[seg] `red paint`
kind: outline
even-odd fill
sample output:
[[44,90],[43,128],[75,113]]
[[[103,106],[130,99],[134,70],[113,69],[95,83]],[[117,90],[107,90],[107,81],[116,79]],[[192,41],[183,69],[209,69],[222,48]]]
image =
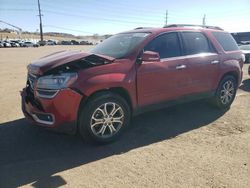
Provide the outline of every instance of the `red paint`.
[[[56,121],[54,125],[49,127],[56,127],[66,122],[76,122],[80,103],[96,92],[99,91],[117,87],[122,88],[127,92],[131,100],[132,105],[132,109],[173,99],[186,95],[215,90],[224,74],[234,71],[238,76],[238,82],[241,83],[242,71],[242,67],[240,63],[241,55],[241,51],[229,52],[225,52],[210,32],[218,30],[204,29],[197,30],[204,33],[211,42],[215,48],[215,53],[206,54],[205,56],[198,55],[180,56],[182,57],[164,59],[160,61],[153,60],[137,64],[136,62],[138,55],[147,43],[160,34],[166,32],[188,30],[194,30],[186,28],[161,28],[157,29],[152,29],[140,30],[140,32],[151,32],[151,34],[132,52],[123,59],[116,59],[109,57],[99,55],[111,63],[78,71],[78,80],[71,86],[82,92],[83,96],[76,92],[70,89],[61,90],[53,99],[44,99],[34,96],[41,104],[45,111],[38,110],[29,103],[25,103],[24,99],[26,95],[25,88],[22,93],[23,99],[23,106],[24,114],[28,117],[26,113],[27,110],[33,113],[38,112],[53,113]],[[42,75],[46,71],[69,62],[83,58],[90,54],[79,51],[64,51],[47,56],[36,61],[29,66],[31,72]],[[179,70],[175,69],[179,65],[185,65],[187,69]],[[219,64],[211,64],[211,61],[219,61]],[[138,30],[134,30],[133,32],[138,32]],[[146,59],[150,59],[147,55]]]

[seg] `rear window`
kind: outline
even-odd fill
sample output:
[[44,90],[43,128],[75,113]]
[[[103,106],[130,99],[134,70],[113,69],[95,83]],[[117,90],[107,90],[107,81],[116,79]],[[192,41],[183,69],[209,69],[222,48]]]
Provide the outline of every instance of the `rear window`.
[[234,51],[239,50],[239,48],[236,42],[230,33],[217,32],[213,32],[214,37],[215,37],[220,44],[224,50],[225,51]]

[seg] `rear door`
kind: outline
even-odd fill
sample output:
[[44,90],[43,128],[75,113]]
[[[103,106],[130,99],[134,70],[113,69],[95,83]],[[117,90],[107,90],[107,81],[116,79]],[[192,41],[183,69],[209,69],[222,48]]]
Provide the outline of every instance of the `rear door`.
[[151,51],[158,52],[161,60],[158,62],[153,61],[151,62],[142,62],[137,68],[137,86],[138,100],[139,106],[158,103],[164,101],[171,99],[177,98],[182,95],[184,95],[187,90],[188,84],[188,76],[187,67],[185,59],[183,59],[180,44],[179,35],[175,31],[170,33],[166,33],[159,36],[152,40],[144,49],[144,51]]
[[219,67],[220,59],[212,44],[208,39],[204,33],[197,31],[182,31],[181,34],[182,41],[184,49],[184,53],[189,67],[188,72],[190,80],[189,81],[189,90],[190,94],[203,92],[212,91],[216,81],[218,80],[219,72]]

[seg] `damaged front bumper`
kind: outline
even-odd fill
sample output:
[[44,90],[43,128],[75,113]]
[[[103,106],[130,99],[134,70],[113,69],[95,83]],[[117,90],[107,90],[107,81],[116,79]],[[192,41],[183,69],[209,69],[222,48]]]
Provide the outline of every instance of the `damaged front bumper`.
[[35,124],[46,128],[63,132],[74,133],[76,132],[78,112],[79,107],[82,100],[84,96],[77,92],[71,89],[63,89],[58,91],[54,97],[49,99],[40,97],[33,93],[28,88],[24,88],[21,92],[22,102],[22,110],[26,118]]

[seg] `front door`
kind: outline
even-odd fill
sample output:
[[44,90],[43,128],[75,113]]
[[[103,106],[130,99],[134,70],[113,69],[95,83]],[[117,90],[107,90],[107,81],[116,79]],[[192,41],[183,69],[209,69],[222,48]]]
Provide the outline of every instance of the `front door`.
[[151,51],[158,52],[160,56],[161,60],[158,62],[142,62],[137,68],[137,82],[138,104],[140,106],[142,106],[159,103],[168,100],[174,99],[186,94],[189,81],[190,81],[188,73],[188,65],[186,61],[182,56],[180,45],[180,41],[177,32],[171,33],[166,33],[159,36],[151,41],[144,49],[146,51]]

